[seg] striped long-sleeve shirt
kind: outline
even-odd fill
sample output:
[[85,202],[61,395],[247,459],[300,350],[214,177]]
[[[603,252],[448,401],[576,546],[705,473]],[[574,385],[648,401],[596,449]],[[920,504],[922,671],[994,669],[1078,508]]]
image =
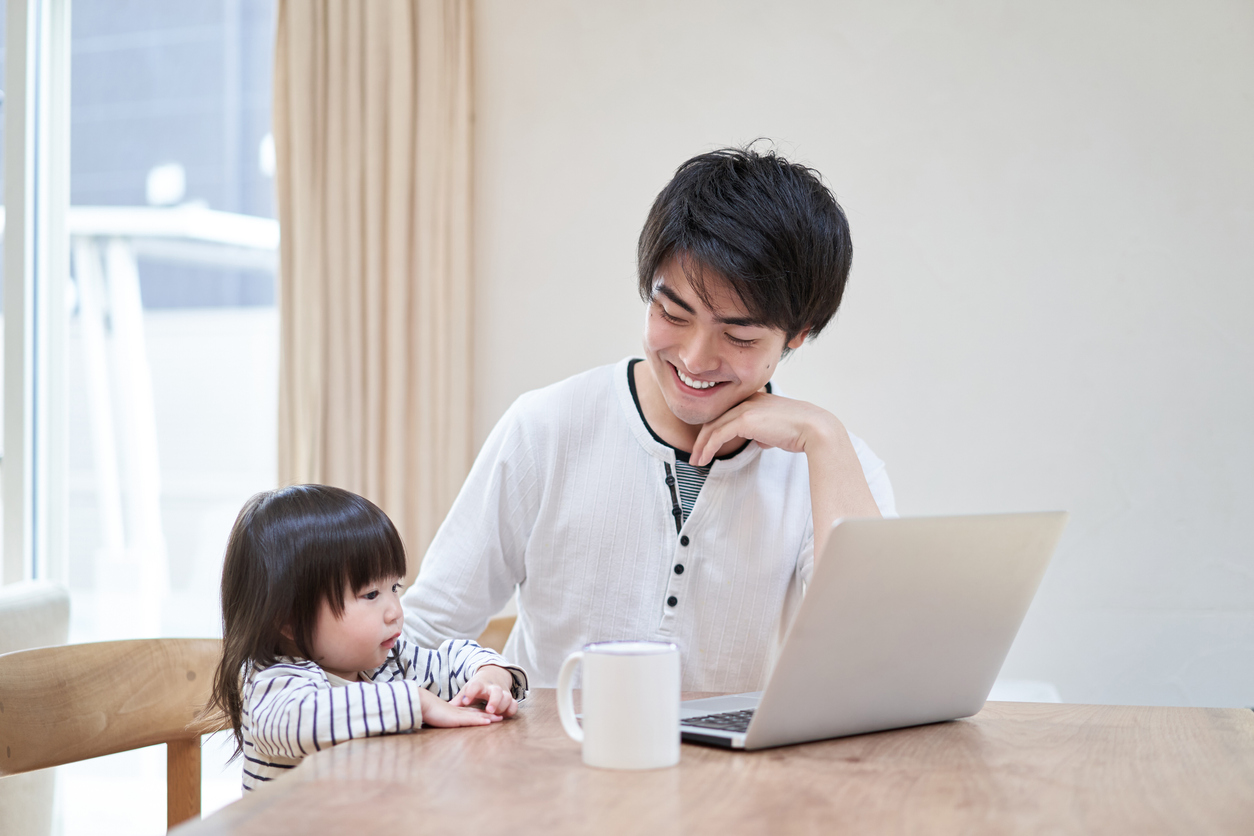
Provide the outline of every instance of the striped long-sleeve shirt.
[[288,658],[266,668],[246,668],[243,689],[243,787],[246,792],[292,769],[313,752],[350,739],[406,732],[423,725],[418,690],[424,687],[446,701],[456,694],[483,664],[493,664],[509,669],[514,678],[513,697],[523,699],[528,685],[525,671],[504,661],[497,653],[464,639],[446,641],[435,650],[424,649],[402,635],[386,662],[377,670],[361,674],[370,681],[347,682],[330,675],[312,661]]

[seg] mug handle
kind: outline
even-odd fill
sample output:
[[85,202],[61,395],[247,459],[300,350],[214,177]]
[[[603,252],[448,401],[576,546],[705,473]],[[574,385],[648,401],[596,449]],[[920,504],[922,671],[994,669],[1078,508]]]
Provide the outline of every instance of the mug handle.
[[576,720],[573,704],[573,694],[572,683],[573,675],[576,665],[583,659],[583,651],[576,651],[568,656],[564,661],[559,673],[557,687],[557,703],[560,720],[566,733],[574,740],[580,743],[584,742],[584,732]]

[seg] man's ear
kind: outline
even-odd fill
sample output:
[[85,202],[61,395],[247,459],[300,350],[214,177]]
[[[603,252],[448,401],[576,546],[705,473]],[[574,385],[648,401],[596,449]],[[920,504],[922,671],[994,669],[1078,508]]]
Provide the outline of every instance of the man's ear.
[[801,331],[790,340],[788,341],[787,346],[790,350],[794,350],[800,347],[808,336],[812,328],[808,327]]

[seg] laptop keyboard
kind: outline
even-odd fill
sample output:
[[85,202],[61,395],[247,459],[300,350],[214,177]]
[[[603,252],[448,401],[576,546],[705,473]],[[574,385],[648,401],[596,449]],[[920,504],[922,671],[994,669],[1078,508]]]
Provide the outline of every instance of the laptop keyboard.
[[712,714],[683,720],[680,725],[714,729],[730,732],[746,732],[754,713],[753,709]]

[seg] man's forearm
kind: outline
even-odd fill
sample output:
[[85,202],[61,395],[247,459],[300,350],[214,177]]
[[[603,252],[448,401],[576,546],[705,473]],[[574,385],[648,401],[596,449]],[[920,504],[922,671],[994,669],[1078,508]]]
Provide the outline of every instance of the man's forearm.
[[860,461],[844,426],[837,420],[834,427],[806,445],[813,518],[816,562],[821,559],[831,525],[839,518],[867,517],[880,517],[881,513],[867,482]]

